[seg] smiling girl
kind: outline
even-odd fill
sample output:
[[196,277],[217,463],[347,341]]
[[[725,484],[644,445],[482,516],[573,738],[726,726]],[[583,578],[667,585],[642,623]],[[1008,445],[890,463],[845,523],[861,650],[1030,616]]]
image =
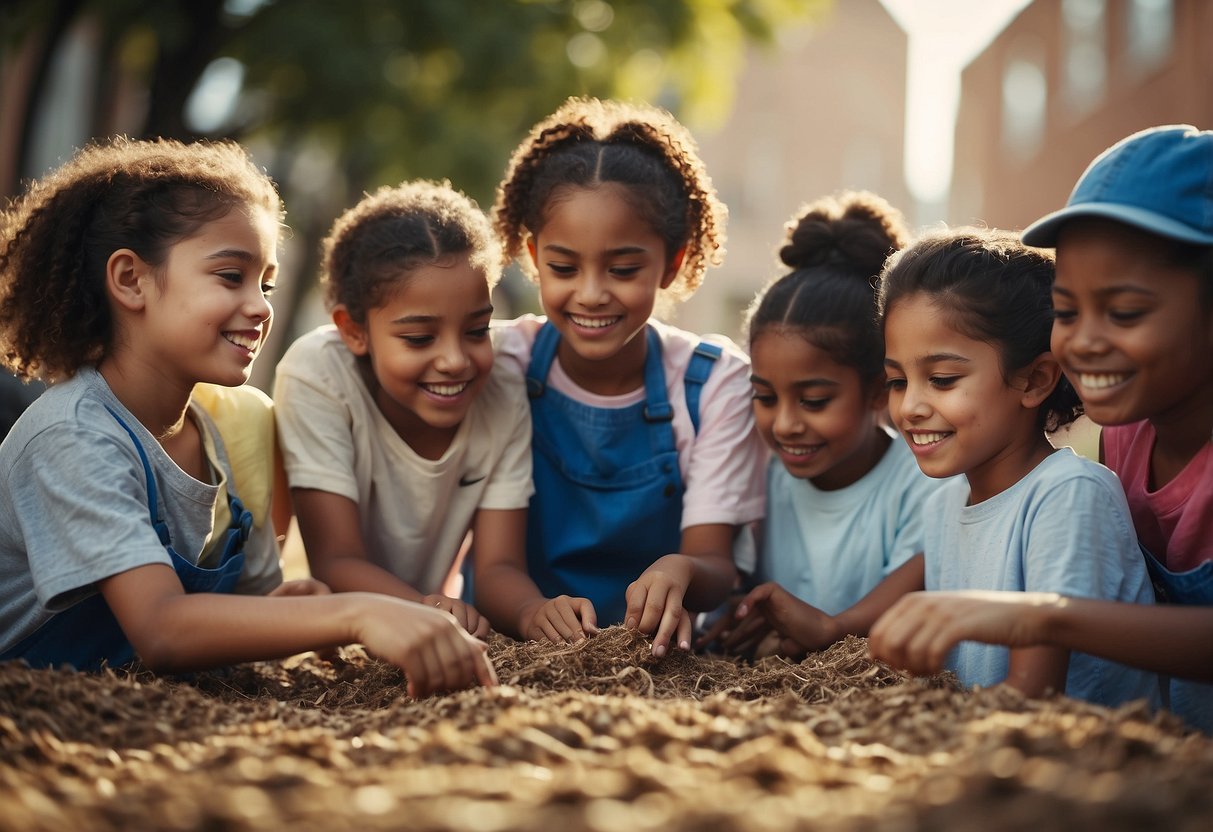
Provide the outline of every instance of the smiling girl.
[[[924,547],[926,590],[1026,590],[1061,593],[1076,597],[1150,602],[1151,591],[1120,485],[1110,471],[1063,448],[1055,450],[1045,436],[1077,417],[1081,405],[1049,349],[1053,261],[1047,252],[1027,247],[1005,232],[965,229],[928,235],[891,259],[880,284],[880,305],[885,335],[885,362],[891,415],[925,473],[936,478],[964,474],[926,499]],[[1080,653],[1049,647],[1012,649],[967,643],[960,646],[949,665],[968,684],[989,685],[1004,681],[1032,696],[1054,691],[1106,704],[1157,696],[1157,681],[1152,675]]]
[[624,623],[654,635],[653,649],[660,656],[670,642],[689,650],[692,620],[686,609],[712,609],[722,601],[736,580],[731,548],[739,528],[762,514],[760,447],[749,406],[748,361],[727,338],[701,338],[653,319],[655,308],[691,296],[722,246],[724,213],[687,129],[661,109],[573,98],[533,129],[514,154],[494,206],[495,225],[509,257],[520,257],[537,283],[545,318],[525,317],[495,330],[500,360],[526,376],[533,420],[535,491],[528,517],[526,557],[488,558],[475,552],[477,599],[501,629],[527,637],[566,641],[580,640],[600,624]]
[[500,276],[500,250],[485,217],[471,200],[442,183],[418,181],[378,190],[337,219],[324,245],[324,283],[334,324],[301,337],[278,366],[274,396],[288,479],[311,571],[336,591],[375,590],[450,611],[471,634],[486,635],[490,624],[470,605],[443,592],[469,529],[483,557],[523,552],[527,500],[531,494],[530,423],[524,389],[519,379],[496,371],[489,333],[490,291]]

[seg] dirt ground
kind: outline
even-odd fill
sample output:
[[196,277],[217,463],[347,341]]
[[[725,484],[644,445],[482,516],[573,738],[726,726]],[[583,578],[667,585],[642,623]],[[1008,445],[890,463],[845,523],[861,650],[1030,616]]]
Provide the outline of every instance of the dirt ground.
[[174,680],[128,670],[89,675],[0,664],[0,831],[49,830],[476,830],[592,830],[599,832],[746,830],[1133,830],[1164,827],[1171,832],[1213,829],[1213,741],[1131,707],[1113,712],[1063,698],[1031,702],[1006,689],[964,692],[948,677],[912,681],[869,659],[862,639],[849,639],[796,665],[773,658],[753,664],[679,653],[653,660],[643,639],[613,627],[577,647],[525,644],[494,636],[490,648],[503,685],[415,701],[405,698],[400,673],[352,648],[328,663],[311,655]]

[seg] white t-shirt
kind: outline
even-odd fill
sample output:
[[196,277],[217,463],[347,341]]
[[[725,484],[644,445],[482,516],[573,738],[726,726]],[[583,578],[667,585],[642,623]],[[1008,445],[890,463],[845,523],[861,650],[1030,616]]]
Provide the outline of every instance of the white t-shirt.
[[[650,319],[662,343],[662,360],[669,400],[673,410],[672,423],[684,487],[681,528],[707,524],[741,525],[761,518],[764,512],[763,473],[765,454],[752,417],[749,359],[730,340],[720,335],[699,336]],[[492,333],[498,361],[525,377],[535,338],[546,319],[528,314],[512,321],[493,321]],[[723,349],[702,389],[700,399],[700,427],[697,435],[686,406],[684,376],[695,347],[704,340]],[[620,396],[603,396],[584,390],[571,380],[556,358],[552,364],[547,383],[558,392],[581,403],[598,408],[624,408],[645,400],[644,387]]]
[[314,489],[345,496],[357,503],[367,558],[424,594],[440,591],[478,509],[526,509],[532,492],[529,407],[522,379],[496,367],[466,415],[448,449],[439,460],[426,460],[413,451],[383,416],[357,368],[357,360],[331,325],[307,333],[292,345],[277,367],[274,397],[279,434],[288,480],[292,488]]
[[915,554],[922,552],[922,505],[926,497],[947,481],[935,480],[922,473],[906,443],[895,435],[881,459],[864,477],[844,488],[824,492],[808,480],[793,477],[778,459],[772,459],[768,468],[767,517],[762,527],[759,578],[775,581],[795,596],[833,616],[851,606]]
[[[1051,454],[1019,482],[991,498],[968,507],[969,482],[961,476],[927,498],[924,508],[928,521],[924,529],[925,583],[926,590],[956,590],[969,589],[1055,592],[1066,596],[1152,604],[1153,592],[1137,542],[1125,497],[1115,474],[1065,447]],[[1158,682],[1154,675],[1082,653],[1071,652],[1065,694],[1112,707],[1141,697],[1157,702]],[[1004,647],[963,641],[947,662],[965,684],[991,685],[1005,680],[1010,652]]]

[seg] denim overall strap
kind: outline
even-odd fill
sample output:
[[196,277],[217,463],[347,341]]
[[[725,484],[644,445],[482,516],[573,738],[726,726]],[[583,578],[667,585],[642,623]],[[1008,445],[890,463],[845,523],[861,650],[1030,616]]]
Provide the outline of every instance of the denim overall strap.
[[546,380],[559,343],[559,333],[547,323],[536,337],[527,374],[533,420],[533,473],[536,487],[528,513],[528,572],[547,598],[563,594],[591,599],[601,625],[619,623],[626,609],[625,590],[655,559],[679,549],[683,488],[672,423],[673,412],[666,390],[660,338],[652,328],[646,329],[645,401],[622,408],[600,408],[581,403],[546,386]]
[[[21,658],[34,667],[69,665],[81,670],[97,670],[104,664],[119,666],[135,659],[134,649],[125,635],[101,593],[98,592],[52,617],[37,630],[0,655],[0,660]],[[197,566],[173,550],[168,529],[160,511],[155,477],[143,446],[130,426],[112,408],[106,408],[131,437],[144,469],[148,500],[149,517],[186,592],[231,592],[238,580],[244,564],[243,547],[252,525],[252,518],[230,489],[228,493],[232,522],[227,530],[219,565],[212,569]]]
[[722,354],[722,347],[705,342],[700,342],[695,348],[684,377],[685,397],[694,432],[698,435],[700,424],[700,400],[703,386],[709,377],[713,367]]
[[[1143,545],[1142,550],[1158,601],[1162,603],[1203,606],[1213,606],[1213,561],[1206,561],[1195,568],[1184,572],[1172,572]],[[1207,734],[1213,734],[1213,684],[1163,677],[1164,705],[1183,718],[1185,722]]]

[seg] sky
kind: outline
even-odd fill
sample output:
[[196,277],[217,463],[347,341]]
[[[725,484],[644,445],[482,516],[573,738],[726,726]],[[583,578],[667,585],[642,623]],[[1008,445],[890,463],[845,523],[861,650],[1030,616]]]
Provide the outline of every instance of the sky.
[[909,36],[907,79],[907,109],[905,166],[908,186],[913,196],[923,202],[937,202],[945,197],[950,183],[955,118],[959,95],[960,72],[1005,26],[1030,0],[880,0]]

